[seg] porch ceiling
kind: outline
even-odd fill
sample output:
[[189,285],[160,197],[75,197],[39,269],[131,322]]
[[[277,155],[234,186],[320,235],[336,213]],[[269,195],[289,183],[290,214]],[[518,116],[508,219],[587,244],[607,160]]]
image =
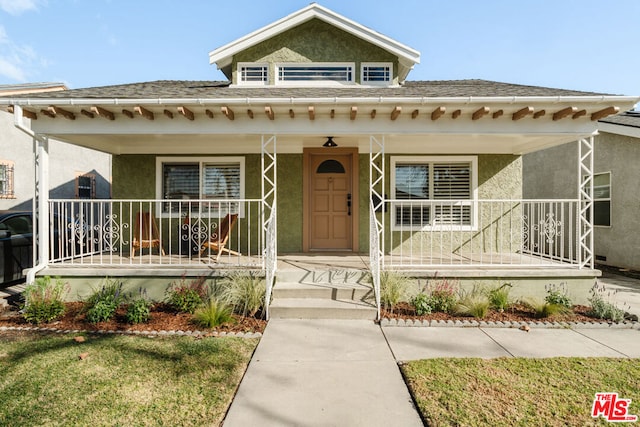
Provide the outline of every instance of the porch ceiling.
[[[465,153],[492,153],[521,154],[576,140],[597,131],[597,120],[629,108],[638,100],[634,97],[618,96],[566,96],[558,97],[397,98],[254,99],[216,100],[188,99],[139,100],[131,99],[30,99],[14,100],[8,111],[19,113],[17,119],[28,118],[34,131],[67,142],[115,154],[142,153],[161,153],[260,152],[260,135],[278,135],[278,152],[301,152],[303,148],[320,146],[330,134],[340,146],[358,146],[361,152],[368,152],[369,135],[384,135],[388,152]],[[10,103],[0,99],[0,105]]]

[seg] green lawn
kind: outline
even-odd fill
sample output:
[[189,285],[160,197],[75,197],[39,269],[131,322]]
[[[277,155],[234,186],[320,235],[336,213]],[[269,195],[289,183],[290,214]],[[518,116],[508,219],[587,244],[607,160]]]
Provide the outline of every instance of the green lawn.
[[489,359],[434,359],[411,362],[401,367],[425,420],[431,426],[580,426],[609,424],[601,418],[597,421],[590,416],[595,392],[617,392],[620,398],[632,399],[630,414],[640,415],[640,359],[570,358],[536,359],[511,358]]
[[[210,338],[196,339],[190,337],[152,338],[121,335],[87,335],[84,343],[75,342],[72,335],[48,334],[27,334],[15,336],[0,332],[0,426],[49,426],[64,425],[101,426],[105,425],[140,426],[154,425],[177,426],[219,425],[222,420],[258,341],[257,339],[226,338]],[[83,361],[78,356],[87,353]]]

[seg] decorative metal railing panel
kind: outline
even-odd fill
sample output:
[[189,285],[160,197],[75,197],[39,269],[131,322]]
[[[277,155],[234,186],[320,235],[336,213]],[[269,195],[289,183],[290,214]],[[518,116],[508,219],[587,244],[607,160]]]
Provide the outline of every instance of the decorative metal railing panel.
[[[578,224],[579,200],[571,200],[386,200],[384,212],[390,217],[389,226],[382,239],[383,251],[385,255],[385,268],[407,267],[412,268],[476,267],[480,266],[527,267],[532,266],[580,268],[579,252],[581,237]],[[372,216],[371,221],[378,223]]]
[[268,220],[266,235],[265,240],[266,244],[265,257],[265,278],[266,282],[265,295],[265,314],[267,321],[269,318],[269,307],[271,300],[272,289],[275,281],[275,277],[277,269],[277,257],[276,242],[277,238],[276,233],[276,210],[274,207]]
[[377,320],[379,320],[381,313],[380,279],[381,263],[381,258],[382,252],[379,238],[381,231],[378,226],[373,201],[370,204],[370,216],[369,214],[370,221],[369,225],[370,229],[369,244],[370,272],[373,286],[377,311]]
[[262,267],[264,254],[264,239],[262,231],[262,199],[224,200],[69,200],[49,200],[49,263],[90,266],[124,266],[129,265],[138,267],[215,265],[221,267]]

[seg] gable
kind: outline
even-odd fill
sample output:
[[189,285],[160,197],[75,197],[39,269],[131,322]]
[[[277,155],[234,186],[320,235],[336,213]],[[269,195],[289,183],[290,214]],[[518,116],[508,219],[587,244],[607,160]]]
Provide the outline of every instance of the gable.
[[[209,55],[211,64],[216,64],[228,78],[232,78],[232,64],[239,61],[237,56],[255,46],[265,42],[304,24],[311,21],[320,21],[332,27],[352,36],[351,40],[357,39],[388,53],[394,58],[393,62],[397,64],[396,73],[400,82],[404,81],[408,73],[415,64],[419,63],[420,57],[419,52],[344,17],[313,2],[312,4],[284,18],[214,50]],[[328,39],[328,46],[333,47],[336,40]],[[318,35],[322,36],[326,35],[326,26],[323,31]],[[344,34],[341,34],[340,41],[345,40]],[[302,37],[297,40],[308,40],[308,37]],[[315,43],[320,46],[320,42],[316,39]],[[313,33],[307,36],[313,37]],[[355,61],[352,57],[349,61]]]

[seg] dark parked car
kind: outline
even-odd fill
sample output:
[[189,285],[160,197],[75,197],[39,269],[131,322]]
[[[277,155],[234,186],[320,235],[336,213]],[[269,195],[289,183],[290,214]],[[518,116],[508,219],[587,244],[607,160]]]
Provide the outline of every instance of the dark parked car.
[[31,212],[9,211],[0,211],[0,286],[7,286],[24,281],[23,269],[33,267],[33,234],[32,217]]

